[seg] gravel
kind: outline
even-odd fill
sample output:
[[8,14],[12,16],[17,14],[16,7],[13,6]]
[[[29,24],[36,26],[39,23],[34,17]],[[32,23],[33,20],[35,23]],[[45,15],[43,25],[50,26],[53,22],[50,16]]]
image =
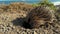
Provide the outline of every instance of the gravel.
[[[46,26],[46,25],[43,26],[37,29],[27,29],[22,26],[26,16],[27,16],[28,13],[27,13],[27,11],[19,10],[19,12],[17,12],[18,10],[16,12],[15,11],[12,11],[12,12],[0,12],[0,34],[60,34],[60,21],[56,22],[57,23],[49,24]],[[8,10],[9,11],[9,10]],[[47,27],[48,26],[48,27]]]
[[[26,28],[21,27],[20,25],[14,25],[14,23],[10,21],[15,20],[16,18],[20,18],[21,16],[20,15],[21,13],[13,13],[13,14],[11,14],[8,12],[8,13],[2,13],[0,14],[0,19],[1,21],[0,21],[0,34],[60,34],[60,25],[58,23],[55,23],[55,24],[51,25],[47,28],[46,27],[43,27],[38,29],[26,29]],[[22,15],[26,15],[26,14],[23,14],[23,12],[22,12]],[[18,22],[16,23],[17,24],[17,23],[19,24]],[[17,16],[18,14],[19,16]],[[13,15],[15,15],[13,16]],[[9,13],[9,14],[8,14]],[[17,16],[17,17],[16,16]],[[23,17],[24,17],[24,16]]]

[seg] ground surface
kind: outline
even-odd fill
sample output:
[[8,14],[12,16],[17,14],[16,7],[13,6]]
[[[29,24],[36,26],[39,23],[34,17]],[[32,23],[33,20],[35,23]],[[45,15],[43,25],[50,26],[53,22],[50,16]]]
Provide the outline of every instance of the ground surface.
[[37,29],[25,29],[23,26],[22,28],[22,23],[23,23],[28,12],[23,10],[22,10],[17,11],[19,10],[15,11],[10,10],[13,12],[4,12],[1,10],[5,8],[2,8],[0,11],[1,11],[0,14],[0,34],[60,34],[60,22],[59,21],[56,23],[54,23],[50,25],[48,24],[47,26],[46,24],[44,28],[44,26]]

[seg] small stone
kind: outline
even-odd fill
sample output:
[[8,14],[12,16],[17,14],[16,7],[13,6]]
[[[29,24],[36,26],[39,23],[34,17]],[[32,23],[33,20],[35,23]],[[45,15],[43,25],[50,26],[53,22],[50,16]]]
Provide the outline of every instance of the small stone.
[[22,34],[27,34],[27,33],[23,31],[24,32],[19,33]]
[[13,26],[13,30],[15,27],[16,26]]
[[5,34],[2,32],[0,32],[0,34]]
[[38,34],[35,32],[34,30],[34,34]]

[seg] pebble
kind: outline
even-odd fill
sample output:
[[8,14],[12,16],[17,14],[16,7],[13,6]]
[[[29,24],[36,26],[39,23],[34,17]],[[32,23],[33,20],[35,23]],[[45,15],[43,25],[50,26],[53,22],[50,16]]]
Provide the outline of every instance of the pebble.
[[0,32],[0,34],[5,34],[2,32]]

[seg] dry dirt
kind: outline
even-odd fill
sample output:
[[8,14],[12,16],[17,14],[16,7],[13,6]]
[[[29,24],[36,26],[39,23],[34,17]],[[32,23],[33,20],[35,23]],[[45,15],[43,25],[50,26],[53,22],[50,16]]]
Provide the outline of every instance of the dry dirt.
[[[25,7],[25,6],[23,6],[18,9],[18,6],[21,6],[21,4],[18,5],[15,4],[15,5],[13,4],[13,5],[5,6],[3,8],[2,7],[0,7],[0,34],[60,34],[60,22],[59,21],[55,23],[52,24],[46,24],[45,27],[44,26],[37,29],[27,29],[23,26],[23,24],[25,20],[25,18],[27,15],[28,14],[28,11],[30,11],[30,9],[34,8],[31,6],[29,4],[30,8],[29,7],[27,7],[27,4],[26,7],[29,8],[25,10],[25,8],[23,9],[22,7]],[[16,5],[17,8],[14,7]],[[24,5],[23,3],[22,5]],[[14,6],[13,5],[14,5]],[[12,6],[12,7],[11,7]],[[32,8],[31,8],[32,7]],[[29,10],[28,10],[29,9]]]

